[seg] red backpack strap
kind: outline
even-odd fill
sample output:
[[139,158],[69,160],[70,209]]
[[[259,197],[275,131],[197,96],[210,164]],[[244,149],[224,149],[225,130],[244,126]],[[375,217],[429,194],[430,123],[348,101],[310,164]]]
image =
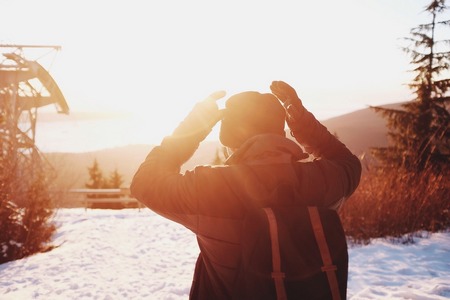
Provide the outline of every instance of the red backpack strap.
[[333,264],[327,242],[325,236],[323,228],[318,209],[317,207],[308,207],[311,222],[314,233],[321,255],[323,263],[322,271],[326,273],[331,291],[333,300],[341,300],[340,296],[339,287],[336,274],[337,267]]
[[286,292],[283,280],[285,276],[285,273],[281,271],[281,262],[279,242],[277,221],[274,213],[271,208],[263,208],[268,218],[271,241],[272,255],[272,263],[273,267],[272,274],[272,278],[274,279],[276,290],[278,300],[287,300]]

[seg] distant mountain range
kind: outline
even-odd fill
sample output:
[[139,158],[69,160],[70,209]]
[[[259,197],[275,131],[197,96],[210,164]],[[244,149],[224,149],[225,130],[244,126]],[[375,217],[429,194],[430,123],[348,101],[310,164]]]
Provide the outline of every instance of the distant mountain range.
[[[106,177],[116,169],[123,177],[125,186],[129,185],[135,172],[153,146],[154,145],[130,145],[127,146],[84,153],[44,153],[47,159],[57,172],[56,184],[59,189],[83,188],[89,177],[87,168],[91,166],[96,158],[101,169]],[[366,108],[326,120],[321,122],[327,127],[329,131],[337,136],[355,155],[360,155],[367,152],[372,147],[387,146],[387,139],[386,120],[369,108]],[[210,164],[214,159],[218,150],[221,146],[219,142],[211,141],[204,141],[191,159],[184,165],[182,170],[190,169],[199,164]],[[401,103],[397,103],[384,106],[391,108],[396,108],[400,107]]]
[[[388,143],[387,136],[386,120],[381,115],[376,113],[371,108],[366,108],[323,121],[322,124],[326,126],[331,133],[336,134],[339,139],[354,153],[357,155],[367,153],[370,148],[387,146]],[[383,105],[383,107],[393,109],[400,109],[403,103],[393,103],[395,104]]]

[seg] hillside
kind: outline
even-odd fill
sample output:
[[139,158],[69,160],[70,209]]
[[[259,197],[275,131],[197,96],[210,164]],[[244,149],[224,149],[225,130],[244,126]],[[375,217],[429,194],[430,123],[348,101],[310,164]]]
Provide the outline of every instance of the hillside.
[[[95,159],[97,160],[100,168],[103,172],[104,177],[108,177],[110,173],[117,169],[120,174],[123,175],[124,182],[124,186],[129,186],[134,174],[153,146],[149,145],[131,145],[127,146],[101,150],[93,152],[79,153],[44,153],[45,157],[57,172],[57,177],[55,183],[59,189],[65,190],[76,188],[85,188],[85,183],[89,180],[88,167],[92,166]],[[198,164],[206,164],[211,162],[214,158],[217,148],[221,144],[213,142],[205,142],[200,145],[198,150],[191,159],[183,166],[183,170],[189,169]]]
[[[124,181],[124,187],[130,184],[133,175],[152,147],[151,145],[130,145],[127,146],[84,153],[46,153],[45,155],[50,163],[57,171],[58,177],[55,182],[59,189],[83,188],[89,178],[87,168],[93,164],[94,159],[96,158],[105,177],[116,169],[123,175]],[[369,147],[380,146],[384,146],[387,144],[385,120],[368,108],[349,113],[344,115],[326,120],[322,122],[329,130],[331,133],[336,134],[341,141],[346,144],[353,153],[360,155],[368,151]],[[182,170],[190,169],[199,164],[207,164],[212,162],[215,156],[217,150],[220,146],[219,142],[206,141],[208,142],[202,142],[198,150],[190,160],[184,165]],[[399,104],[391,104],[386,107],[399,107]]]
[[[375,147],[386,146],[388,142],[387,137],[386,120],[369,108],[359,110],[333,118],[326,120],[322,122],[328,129],[331,133],[336,134],[341,141],[354,153],[357,155],[367,153],[370,148]],[[393,103],[395,104],[386,105],[383,107],[399,109],[402,103]]]

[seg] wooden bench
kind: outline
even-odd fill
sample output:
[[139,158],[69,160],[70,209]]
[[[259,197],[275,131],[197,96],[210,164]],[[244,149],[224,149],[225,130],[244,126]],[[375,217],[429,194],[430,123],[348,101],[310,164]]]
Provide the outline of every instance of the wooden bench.
[[79,195],[83,196],[84,207],[87,209],[90,208],[116,209],[131,208],[140,208],[144,207],[141,203],[134,198],[130,196],[130,192],[129,188],[105,189],[92,189],[86,188],[84,189],[73,189],[69,192]]

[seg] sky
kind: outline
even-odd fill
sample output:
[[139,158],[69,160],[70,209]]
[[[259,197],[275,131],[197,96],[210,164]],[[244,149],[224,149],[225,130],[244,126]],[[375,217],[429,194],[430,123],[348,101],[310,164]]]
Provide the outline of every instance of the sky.
[[323,119],[375,105],[411,100],[411,92],[406,85],[412,77],[409,57],[400,49],[411,28],[429,20],[423,10],[429,0],[398,0],[248,1],[175,0],[161,1],[88,0],[70,1],[46,0],[0,0],[0,44],[59,45],[62,50],[38,49],[24,53],[28,59],[36,59],[49,70],[61,89],[72,111],[104,112],[109,111],[129,113],[145,127],[168,131],[173,129],[196,103],[218,89],[227,91],[227,96],[247,90],[270,92],[269,86],[272,80],[284,80],[296,89],[305,106],[319,118]]
[[[103,299],[107,300],[122,299],[160,299],[183,300],[188,298],[196,259],[199,251],[194,234],[182,226],[161,217],[147,209],[105,210],[87,210],[81,209],[60,209],[55,219],[59,227],[52,243],[60,246],[50,252],[38,254],[19,260],[0,265],[0,299],[5,300],[50,299],[54,300],[83,299]],[[450,232],[433,234],[427,238],[416,238],[415,243],[410,245],[398,244],[382,239],[376,239],[369,246],[349,246],[349,275],[347,295],[349,300],[372,299],[382,299],[441,300],[450,298]]]

